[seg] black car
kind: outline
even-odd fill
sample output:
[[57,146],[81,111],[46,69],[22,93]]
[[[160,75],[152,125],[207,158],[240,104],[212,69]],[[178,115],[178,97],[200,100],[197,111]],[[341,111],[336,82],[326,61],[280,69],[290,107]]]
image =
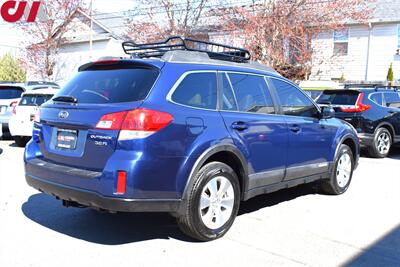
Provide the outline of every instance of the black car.
[[369,88],[365,86],[356,86],[338,90],[326,90],[320,95],[316,101],[320,106],[331,105],[334,109],[337,117],[351,124],[357,130],[360,141],[362,147],[366,148],[368,153],[372,157],[383,158],[387,156],[392,145],[396,143],[400,142],[400,90],[396,88],[382,86],[378,87]]

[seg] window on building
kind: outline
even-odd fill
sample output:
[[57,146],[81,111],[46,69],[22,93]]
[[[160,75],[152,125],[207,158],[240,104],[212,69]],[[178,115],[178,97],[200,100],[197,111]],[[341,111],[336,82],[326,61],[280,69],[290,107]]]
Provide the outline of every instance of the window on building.
[[348,53],[348,48],[349,30],[347,29],[340,29],[342,30],[338,30],[334,31],[333,36],[334,46],[334,50],[333,52],[335,56],[346,56]]
[[400,49],[400,24],[398,24],[397,31],[397,39],[398,37],[397,41],[398,40],[397,44],[397,48]]

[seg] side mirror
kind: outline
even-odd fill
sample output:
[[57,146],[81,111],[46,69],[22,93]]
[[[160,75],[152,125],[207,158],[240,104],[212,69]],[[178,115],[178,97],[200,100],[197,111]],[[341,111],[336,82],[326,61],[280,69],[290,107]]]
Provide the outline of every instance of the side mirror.
[[335,113],[334,109],[330,106],[324,106],[326,107],[322,107],[322,119],[328,119],[333,118],[335,117]]

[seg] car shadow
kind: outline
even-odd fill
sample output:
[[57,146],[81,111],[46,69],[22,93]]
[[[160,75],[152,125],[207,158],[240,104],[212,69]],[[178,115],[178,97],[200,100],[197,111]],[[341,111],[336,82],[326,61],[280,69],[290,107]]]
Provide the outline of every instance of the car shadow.
[[19,148],[19,146],[14,142],[10,144],[9,143],[9,147],[14,147]]
[[[109,245],[118,245],[156,239],[176,239],[187,242],[198,242],[188,237],[181,232],[176,223],[176,219],[167,213],[102,213],[92,209],[70,208],[64,208],[60,202],[53,197],[43,193],[39,193],[31,196],[22,206],[22,211],[25,216],[31,220],[43,226],[59,233],[90,242],[95,243]],[[250,213],[263,208],[273,206],[285,201],[288,201],[301,196],[314,193],[314,190],[309,186],[300,186],[298,187],[254,198],[241,204],[239,215]]]
[[358,267],[391,266],[400,266],[400,223],[399,225],[384,235],[372,244],[350,259],[345,263],[340,265],[347,267]]
[[395,159],[400,159],[400,146],[396,146],[392,148],[389,155],[388,154],[388,158]]

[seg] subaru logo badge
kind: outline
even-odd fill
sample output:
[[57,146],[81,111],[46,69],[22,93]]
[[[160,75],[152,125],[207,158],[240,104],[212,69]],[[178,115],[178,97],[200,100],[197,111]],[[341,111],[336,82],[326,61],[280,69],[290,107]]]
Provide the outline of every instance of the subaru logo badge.
[[70,114],[66,111],[60,111],[58,115],[59,118],[62,119],[66,119],[69,115]]

